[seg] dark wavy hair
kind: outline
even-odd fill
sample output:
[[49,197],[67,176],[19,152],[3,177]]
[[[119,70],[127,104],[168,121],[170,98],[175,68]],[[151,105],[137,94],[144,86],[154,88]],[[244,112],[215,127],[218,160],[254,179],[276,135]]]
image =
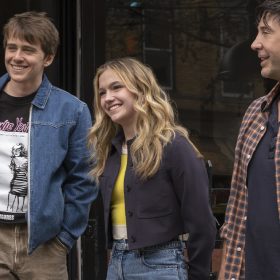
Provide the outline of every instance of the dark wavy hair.
[[280,0],[266,0],[256,7],[256,24],[258,25],[261,20],[261,18],[266,26],[268,17],[273,16],[280,24]]

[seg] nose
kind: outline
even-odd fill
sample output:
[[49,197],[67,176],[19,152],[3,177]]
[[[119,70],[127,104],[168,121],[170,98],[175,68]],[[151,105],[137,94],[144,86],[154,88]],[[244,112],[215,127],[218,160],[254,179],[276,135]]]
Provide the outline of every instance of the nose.
[[107,90],[103,97],[103,99],[105,103],[109,103],[113,101],[114,99],[114,97],[110,91],[111,90]]
[[252,43],[251,46],[251,48],[252,50],[257,51],[262,48],[262,44],[259,39],[257,35],[255,39]]
[[22,52],[19,48],[14,54],[14,59],[21,60],[23,59],[22,54]]
[[106,94],[105,95],[105,102],[109,102],[113,100],[114,98],[114,96],[110,90],[107,90]]

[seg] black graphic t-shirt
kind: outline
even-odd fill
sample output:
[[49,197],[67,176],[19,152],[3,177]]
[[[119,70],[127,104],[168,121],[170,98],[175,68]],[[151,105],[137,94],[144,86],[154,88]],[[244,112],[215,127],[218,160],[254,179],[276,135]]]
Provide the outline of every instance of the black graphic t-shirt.
[[28,200],[28,144],[29,114],[31,103],[36,93],[25,97],[13,97],[2,91],[0,94],[0,179],[0,223],[20,223],[25,222],[25,214],[27,210]]

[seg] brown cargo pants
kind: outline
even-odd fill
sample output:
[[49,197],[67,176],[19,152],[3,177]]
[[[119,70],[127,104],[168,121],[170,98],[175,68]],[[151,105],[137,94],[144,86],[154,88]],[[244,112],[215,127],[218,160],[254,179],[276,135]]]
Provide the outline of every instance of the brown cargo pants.
[[38,247],[31,255],[27,255],[27,244],[28,240],[27,225],[23,224],[0,224],[0,279],[7,280],[68,280],[66,260],[67,249],[55,238]]

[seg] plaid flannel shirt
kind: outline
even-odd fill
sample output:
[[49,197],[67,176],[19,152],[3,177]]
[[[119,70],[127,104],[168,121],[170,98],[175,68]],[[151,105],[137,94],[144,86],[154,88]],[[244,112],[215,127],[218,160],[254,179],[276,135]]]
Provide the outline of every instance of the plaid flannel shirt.
[[[230,194],[225,217],[225,222],[220,230],[221,237],[225,239],[226,252],[225,261],[225,274],[223,279],[228,280],[240,280],[245,279],[245,239],[247,212],[248,195],[246,183],[247,181],[247,169],[251,158],[258,144],[266,132],[267,123],[270,109],[274,98],[278,95],[280,87],[279,82],[268,94],[252,102],[245,114],[241,125],[235,151],[235,159],[232,178]],[[275,152],[276,186],[279,220],[280,220],[280,135],[278,132]]]

